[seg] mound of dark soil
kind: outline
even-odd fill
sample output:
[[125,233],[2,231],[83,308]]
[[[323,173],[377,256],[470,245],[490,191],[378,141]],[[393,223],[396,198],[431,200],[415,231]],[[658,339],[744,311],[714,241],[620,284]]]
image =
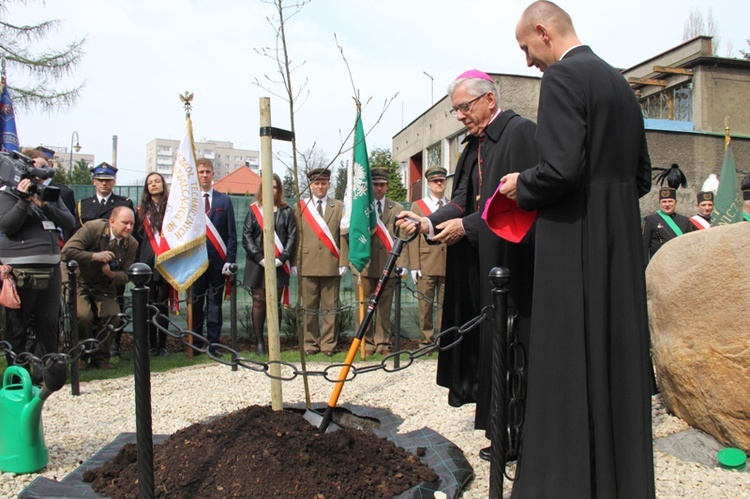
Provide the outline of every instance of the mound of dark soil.
[[[392,497],[423,482],[435,482],[439,477],[417,457],[384,438],[350,428],[323,434],[299,415],[288,411],[274,411],[267,407],[251,406],[205,424],[194,424],[171,435],[166,441],[154,447],[154,480],[156,497],[195,498],[258,497],[287,497],[320,499],[341,498],[381,498]],[[112,498],[137,498],[137,452],[134,444],[127,444],[113,461],[93,470],[87,470],[83,477],[96,492]]]

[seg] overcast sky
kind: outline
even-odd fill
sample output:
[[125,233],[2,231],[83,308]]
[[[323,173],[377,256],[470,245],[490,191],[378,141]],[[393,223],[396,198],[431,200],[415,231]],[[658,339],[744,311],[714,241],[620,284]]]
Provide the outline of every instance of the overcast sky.
[[[252,83],[256,78],[269,84],[278,95],[283,89],[265,78],[279,79],[274,62],[254,50],[275,45],[275,35],[266,18],[275,14],[272,6],[259,0],[48,0],[46,4],[32,0],[25,6],[12,3],[6,19],[14,24],[60,18],[64,27],[49,39],[56,43],[87,35],[85,59],[68,85],[86,81],[82,96],[76,107],[47,114],[37,110],[15,110],[20,144],[33,147],[40,144],[70,147],[72,133],[77,130],[83,153],[95,154],[97,163],[112,160],[112,135],[118,135],[118,184],[141,182],[145,177],[145,145],[154,138],[180,138],[184,128],[184,112],[178,95],[187,90],[193,92],[194,139],[229,140],[238,148],[259,149],[259,97],[271,96],[273,126],[289,128],[289,109],[284,101]],[[464,70],[474,68],[492,72],[540,76],[537,70],[528,68],[514,38],[515,24],[527,2],[488,0],[312,0],[286,26],[290,57],[299,67],[292,75],[295,88],[307,81],[305,103],[298,108],[295,120],[300,151],[314,145],[329,159],[333,159],[355,118],[354,92],[334,38],[335,33],[347,57],[361,100],[372,99],[363,112],[364,129],[371,129],[386,99],[398,94],[385,115],[368,137],[368,148],[391,146],[391,138],[431,105],[431,87],[435,102],[444,96],[447,85]],[[709,2],[677,0],[613,2],[570,0],[559,3],[572,17],[580,39],[611,64],[625,69],[681,43],[685,19],[695,6],[707,15]],[[748,50],[750,1],[716,0],[710,3],[721,34],[719,55],[726,56],[730,43],[737,58],[740,49]],[[11,84],[27,79],[26,75],[7,74]],[[274,150],[283,153],[289,146],[275,140]]]

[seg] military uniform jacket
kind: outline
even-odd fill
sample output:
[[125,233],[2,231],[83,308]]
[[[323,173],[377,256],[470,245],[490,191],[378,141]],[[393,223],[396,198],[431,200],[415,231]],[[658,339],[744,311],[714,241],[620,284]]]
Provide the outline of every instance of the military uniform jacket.
[[300,221],[302,238],[300,250],[293,260],[292,266],[297,266],[299,275],[314,277],[334,277],[339,276],[339,267],[348,267],[348,257],[340,227],[344,206],[342,202],[328,197],[323,214],[323,218],[339,250],[339,259],[335,256],[316,234],[311,224],[302,214],[302,210],[316,210],[315,199],[309,204],[306,199],[301,207],[299,202],[295,206],[295,214]]
[[81,226],[87,222],[98,219],[109,219],[114,208],[118,206],[126,206],[135,212],[133,204],[130,199],[113,193],[110,196],[106,204],[102,205],[98,200],[97,195],[79,200],[77,207],[77,219]]
[[[658,213],[653,213],[645,217],[642,224],[642,239],[644,260],[647,264],[649,259],[668,241],[678,236]],[[674,213],[672,218],[676,225],[682,230],[683,234],[692,231],[692,225],[687,217]]]
[[[106,293],[115,294],[115,286],[127,284],[129,278],[126,272],[135,261],[138,242],[132,235],[123,241],[119,248],[110,236],[109,220],[93,220],[85,224],[81,228],[65,245],[62,252],[62,260],[66,262],[74,260],[78,263],[78,274],[79,284],[91,287]],[[111,279],[102,272],[103,263],[92,261],[93,253],[111,250],[121,261],[121,270],[115,272],[116,276]]]
[[[371,235],[371,256],[370,261],[361,274],[364,277],[379,278],[387,262],[390,252],[385,246],[374,232]],[[393,238],[393,227],[396,216],[404,209],[401,204],[384,197],[383,200],[383,213],[381,219],[391,236]],[[402,267],[408,267],[408,251],[404,248],[395,265]],[[353,275],[360,275],[355,268],[352,267]]]
[[[408,246],[409,262],[411,270],[420,270],[423,276],[445,276],[447,250],[448,246],[444,244],[428,244],[426,238],[420,236],[411,241]],[[416,215],[425,216],[429,214],[423,212],[419,204],[414,203],[411,209]],[[429,205],[435,205],[430,197],[426,197],[422,199]]]

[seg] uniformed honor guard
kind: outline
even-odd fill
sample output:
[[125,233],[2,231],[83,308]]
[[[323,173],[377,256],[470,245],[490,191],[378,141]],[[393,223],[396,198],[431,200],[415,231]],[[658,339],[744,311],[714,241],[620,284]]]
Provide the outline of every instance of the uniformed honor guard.
[[[433,343],[435,330],[440,331],[440,319],[441,313],[438,314],[437,328],[434,324],[434,308],[442,309],[445,281],[447,245],[443,244],[429,244],[425,238],[419,236],[409,243],[409,259],[412,279],[417,286],[418,298],[419,321],[421,334],[420,346],[425,346]],[[446,204],[448,200],[445,196],[447,170],[441,166],[435,166],[425,171],[425,178],[428,184],[429,194],[413,204],[412,211],[421,217],[430,215]]]
[[713,210],[714,202],[714,193],[710,191],[702,191],[697,194],[696,208],[698,213],[689,219],[692,225],[692,230],[701,230],[711,227],[711,214]]
[[90,197],[79,200],[77,207],[77,217],[81,226],[88,221],[99,219],[109,219],[113,209],[117,206],[126,206],[134,210],[133,202],[128,198],[113,193],[113,189],[116,183],[117,168],[104,162],[91,169],[93,176],[93,184],[95,188],[95,195]]
[[[344,208],[342,202],[328,196],[330,185],[330,170],[326,168],[317,168],[308,172],[311,194],[310,198],[301,200],[294,209],[301,221],[301,246],[291,269],[292,275],[299,275],[300,293],[304,310],[304,347],[307,355],[323,352],[326,356],[332,356],[337,345],[339,336],[336,311],[339,306],[339,293],[341,277],[345,274],[348,268],[348,260],[344,246],[340,226]],[[322,314],[322,331],[318,323]]]
[[666,242],[683,234],[691,231],[691,224],[688,218],[682,215],[676,214],[676,188],[668,187],[662,187],[659,191],[659,195],[660,209],[656,212],[645,217],[642,226],[642,239],[645,263],[647,263],[650,259]]
[[[377,228],[371,239],[371,255],[369,263],[361,273],[352,265],[351,269],[354,277],[354,283],[361,275],[365,301],[375,292],[380,277],[387,262],[394,243],[392,231],[396,217],[403,209],[403,205],[386,197],[388,186],[388,169],[375,167],[371,169],[371,175],[374,197],[373,208],[377,216]],[[395,269],[392,277],[383,290],[376,308],[376,314],[374,319],[369,325],[365,335],[365,351],[368,356],[376,352],[382,355],[388,355],[391,351],[391,315],[394,290],[400,276]],[[408,255],[407,251],[402,251],[396,264],[404,273],[408,265]]]

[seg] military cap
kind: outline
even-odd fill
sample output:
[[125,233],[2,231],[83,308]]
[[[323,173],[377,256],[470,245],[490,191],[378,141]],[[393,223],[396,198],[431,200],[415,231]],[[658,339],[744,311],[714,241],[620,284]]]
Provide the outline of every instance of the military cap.
[[714,193],[710,191],[702,191],[697,194],[697,204],[701,204],[700,203],[705,201],[709,201],[713,202],[714,200]]
[[371,173],[372,183],[388,183],[388,170],[385,168],[372,168]]
[[308,179],[313,182],[317,180],[330,180],[331,173],[328,168],[316,168],[311,170],[307,173]]
[[49,148],[40,145],[35,148],[37,150],[43,153],[47,158],[52,159],[55,155],[55,151]]
[[425,172],[425,178],[429,181],[435,179],[445,179],[447,174],[447,170],[440,166],[434,166],[430,168]]
[[666,199],[675,199],[676,201],[676,189],[674,188],[667,187],[663,187],[659,189],[659,200]]
[[105,162],[103,162],[91,170],[94,179],[115,179],[117,172],[117,168]]

